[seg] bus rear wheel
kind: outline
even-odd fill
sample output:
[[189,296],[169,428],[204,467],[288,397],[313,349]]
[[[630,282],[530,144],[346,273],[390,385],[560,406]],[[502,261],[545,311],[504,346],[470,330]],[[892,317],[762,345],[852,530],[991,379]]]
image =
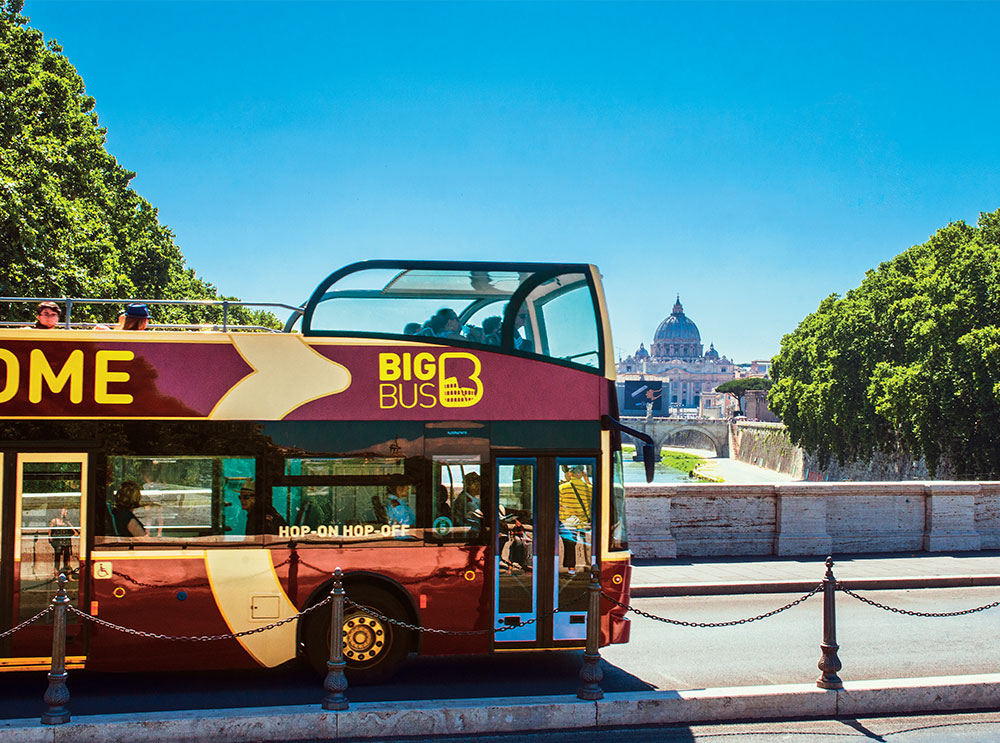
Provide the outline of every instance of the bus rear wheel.
[[[347,597],[358,606],[346,603],[342,631],[346,675],[350,684],[359,685],[378,683],[389,679],[403,663],[413,645],[413,632],[386,620],[406,621],[407,614],[400,600],[386,591],[371,586],[357,585],[347,587]],[[325,675],[330,654],[329,634],[332,608],[327,606],[313,612],[306,624],[303,635],[307,660],[317,672]]]

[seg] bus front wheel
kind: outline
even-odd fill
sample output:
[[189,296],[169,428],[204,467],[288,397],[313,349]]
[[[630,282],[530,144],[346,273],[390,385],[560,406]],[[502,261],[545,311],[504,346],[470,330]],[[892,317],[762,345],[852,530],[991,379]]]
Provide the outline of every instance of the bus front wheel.
[[[407,614],[400,600],[386,591],[371,586],[355,585],[347,587],[347,596],[353,603],[346,603],[342,630],[345,670],[349,683],[357,685],[378,683],[386,680],[394,674],[406,658],[413,645],[412,631],[386,620],[406,621]],[[331,607],[326,606],[311,613],[304,630],[305,654],[311,666],[320,673],[325,675],[330,654],[329,636],[331,617]]]

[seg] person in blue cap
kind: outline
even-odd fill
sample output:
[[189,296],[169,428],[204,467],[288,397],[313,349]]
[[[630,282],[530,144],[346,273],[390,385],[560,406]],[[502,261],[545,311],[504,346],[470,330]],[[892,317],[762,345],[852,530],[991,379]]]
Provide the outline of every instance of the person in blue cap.
[[127,306],[121,321],[121,329],[126,330],[146,330],[150,317],[149,312],[145,304],[137,303],[132,303]]

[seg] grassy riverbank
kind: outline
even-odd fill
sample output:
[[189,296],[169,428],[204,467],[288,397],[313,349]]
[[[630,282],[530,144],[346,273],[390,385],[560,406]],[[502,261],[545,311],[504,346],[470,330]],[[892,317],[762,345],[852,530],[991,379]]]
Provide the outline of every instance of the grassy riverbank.
[[[706,463],[707,459],[701,456],[682,451],[663,449],[661,455],[661,463],[665,466],[689,476],[694,473],[692,480],[704,482],[722,482],[722,480],[697,473],[697,469]],[[623,455],[629,458],[635,454],[635,447],[631,445],[622,445]]]
[[667,450],[663,450],[661,458],[662,463],[668,467],[685,473],[689,473],[693,471],[698,467],[706,462],[704,458],[691,453]]

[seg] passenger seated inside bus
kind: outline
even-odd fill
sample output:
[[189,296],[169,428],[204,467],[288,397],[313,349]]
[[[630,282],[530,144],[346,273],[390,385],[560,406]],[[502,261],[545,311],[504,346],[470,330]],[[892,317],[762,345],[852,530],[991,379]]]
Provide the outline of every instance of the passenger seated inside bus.
[[478,472],[467,472],[463,478],[463,489],[454,499],[452,503],[452,516],[455,526],[468,525],[478,525],[477,520],[481,520],[481,512],[478,517],[474,514],[480,509],[481,478]]
[[386,498],[386,513],[389,524],[394,524],[411,526],[415,524],[416,519],[413,511],[408,504],[409,490],[409,485],[397,485],[395,486],[390,486]]
[[242,486],[239,497],[242,508],[246,513],[245,535],[270,534],[277,534],[280,528],[287,526],[287,522],[272,505],[259,502],[255,490],[255,480],[249,479]]
[[142,494],[139,485],[133,481],[124,481],[114,496],[113,504],[110,509],[109,519],[105,529],[109,536],[128,537],[137,537],[146,536],[147,532],[145,527],[132,511],[141,504]]

